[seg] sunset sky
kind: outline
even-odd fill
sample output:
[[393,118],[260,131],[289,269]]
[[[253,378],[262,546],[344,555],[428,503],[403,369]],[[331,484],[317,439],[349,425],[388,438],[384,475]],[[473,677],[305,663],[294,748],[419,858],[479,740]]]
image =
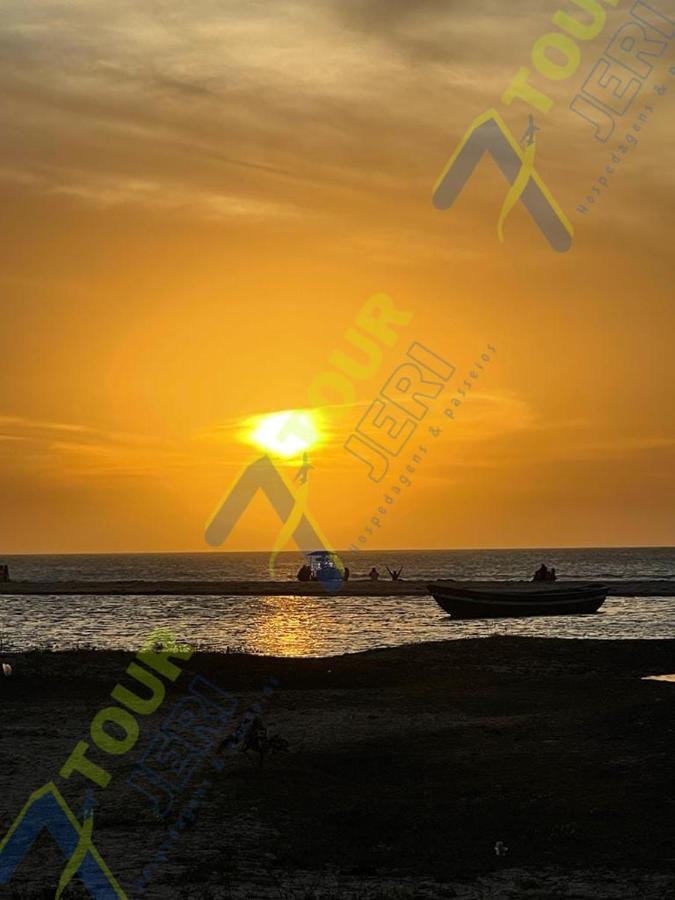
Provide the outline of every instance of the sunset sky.
[[[579,44],[582,62],[573,76],[555,83],[534,72],[533,79],[556,103],[548,114],[538,114],[536,168],[575,226],[574,246],[565,255],[553,252],[521,204],[510,214],[500,244],[496,225],[508,186],[492,161],[485,158],[451,211],[432,207],[433,185],[473,119],[495,106],[519,139],[532,111],[524,102],[501,103],[503,91],[521,66],[532,67],[531,49],[559,8],[580,15],[572,0],[355,0],[195,1],[5,0],[0,18],[3,361],[0,379],[1,515],[4,553],[205,550],[204,527],[234,478],[261,453],[240,439],[242,423],[253,415],[309,406],[309,387],[337,350],[350,351],[344,335],[369,297],[383,292],[412,317],[374,375],[355,383],[356,404],[324,413],[328,437],[311,455],[310,506],[334,547],[354,543],[393,479],[375,484],[342,445],[412,342],[419,341],[456,366],[456,374],[421,426],[429,454],[369,548],[672,545],[675,541],[675,387],[672,226],[675,203],[672,43],[606,145],[569,106],[614,33],[629,18],[631,4],[619,1],[600,37]],[[266,550],[278,535],[279,523],[259,496],[224,548]],[[575,212],[645,103],[654,104],[637,140],[587,217]],[[497,349],[453,423],[442,412],[488,343]],[[284,462],[290,479],[301,461]]]

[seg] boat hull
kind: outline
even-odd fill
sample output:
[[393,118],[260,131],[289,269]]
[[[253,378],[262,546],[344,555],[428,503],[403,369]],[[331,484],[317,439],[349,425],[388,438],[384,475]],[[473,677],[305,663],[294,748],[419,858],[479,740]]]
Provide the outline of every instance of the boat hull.
[[563,583],[541,584],[527,582],[522,584],[512,583],[503,586],[467,588],[448,584],[429,584],[429,590],[440,607],[455,618],[498,618],[575,615],[597,612],[607,597],[607,586],[600,584],[581,584],[567,585]]

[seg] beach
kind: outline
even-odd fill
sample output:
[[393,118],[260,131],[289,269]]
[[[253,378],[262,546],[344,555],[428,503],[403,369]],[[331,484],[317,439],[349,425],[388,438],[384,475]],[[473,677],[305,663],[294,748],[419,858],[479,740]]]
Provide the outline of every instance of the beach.
[[[165,858],[153,868],[141,892],[133,887],[166,839],[167,825],[153,815],[148,799],[128,785],[129,775],[158,732],[164,712],[143,718],[138,745],[126,756],[108,759],[112,782],[104,791],[94,787],[96,846],[130,897],[329,898],[439,897],[482,898],[659,898],[671,896],[675,883],[671,749],[674,735],[673,684],[641,679],[674,670],[675,640],[625,641],[548,640],[496,637],[424,644],[317,659],[275,658],[237,654],[195,653],[177,682],[168,687],[164,710],[185,690],[186,679],[198,675],[234,695],[242,709],[259,701],[266,729],[287,741],[286,751],[267,757],[263,768],[240,752],[220,751],[221,772],[212,767],[195,821],[178,834]],[[89,725],[132,659],[128,652],[81,651],[4,654],[14,673],[2,680],[2,812],[5,831],[33,791],[53,778],[74,810],[86,799],[86,779],[58,779],[61,766],[79,740],[88,740]],[[5,889],[7,897],[40,896],[40,890],[54,890],[65,860],[44,838]],[[501,857],[494,852],[497,841],[509,850]]]

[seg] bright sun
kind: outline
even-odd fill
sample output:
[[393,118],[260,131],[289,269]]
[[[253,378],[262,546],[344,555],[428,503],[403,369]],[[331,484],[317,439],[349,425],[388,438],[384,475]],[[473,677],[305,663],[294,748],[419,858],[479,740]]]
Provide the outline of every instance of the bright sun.
[[253,427],[246,439],[261,448],[276,455],[288,458],[305,452],[318,443],[320,435],[316,419],[316,414],[309,411],[298,411],[290,410],[257,417],[247,422]]

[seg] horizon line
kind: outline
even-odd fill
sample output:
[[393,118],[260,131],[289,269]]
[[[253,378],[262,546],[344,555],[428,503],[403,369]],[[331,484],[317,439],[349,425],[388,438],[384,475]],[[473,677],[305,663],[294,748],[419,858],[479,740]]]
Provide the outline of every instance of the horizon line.
[[[458,553],[474,552],[478,553],[577,550],[675,550],[675,545],[666,545],[636,544],[634,545],[566,545],[552,546],[546,545],[507,547],[402,548],[388,547],[359,549],[341,548],[332,551],[338,554],[355,553]],[[0,554],[0,559],[14,557],[44,557],[101,556],[218,555],[255,554],[270,555],[271,551],[247,549],[233,550],[210,550],[171,550],[85,551],[31,552],[25,551]],[[306,555],[301,549],[279,551],[280,554]]]

